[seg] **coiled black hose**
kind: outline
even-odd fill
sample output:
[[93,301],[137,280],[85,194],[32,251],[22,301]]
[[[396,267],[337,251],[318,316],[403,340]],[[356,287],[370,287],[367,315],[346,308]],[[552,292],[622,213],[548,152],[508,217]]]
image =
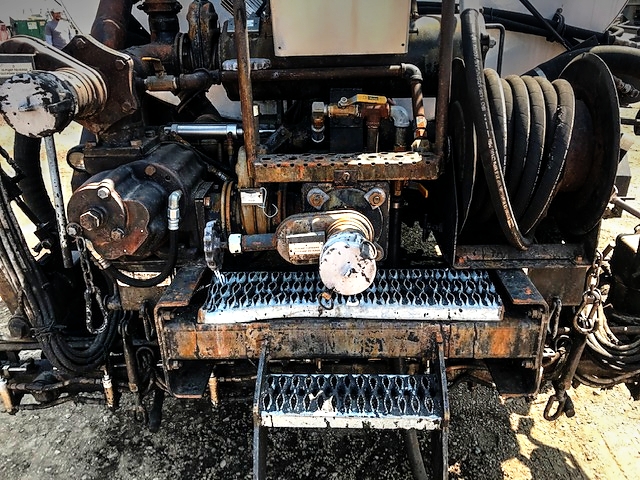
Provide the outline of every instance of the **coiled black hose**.
[[12,211],[5,181],[10,178],[3,174],[0,186],[0,267],[9,285],[19,300],[20,306],[31,322],[34,334],[47,358],[61,371],[69,373],[83,373],[93,371],[103,364],[117,332],[118,319],[113,312],[109,315],[107,328],[100,334],[96,335],[87,348],[76,348],[71,346],[66,339],[55,309],[51,286],[48,279],[31,253],[25,241],[24,236]]
[[543,78],[510,76],[502,80],[492,69],[483,69],[479,38],[479,14],[477,10],[467,8],[461,15],[467,94],[477,137],[478,151],[485,175],[492,204],[502,230],[510,244],[521,250],[527,249],[531,242],[526,236],[531,234],[545,215],[557,191],[566,161],[574,125],[576,102],[572,87],[567,81],[560,79],[550,82]]
[[106,274],[112,278],[133,287],[142,288],[152,287],[157,285],[167,278],[174,270],[177,262],[178,250],[177,231],[173,230],[169,232],[170,248],[170,252],[169,257],[165,263],[162,270],[155,276],[151,278],[142,280],[131,277],[119,270],[112,265],[105,269]]

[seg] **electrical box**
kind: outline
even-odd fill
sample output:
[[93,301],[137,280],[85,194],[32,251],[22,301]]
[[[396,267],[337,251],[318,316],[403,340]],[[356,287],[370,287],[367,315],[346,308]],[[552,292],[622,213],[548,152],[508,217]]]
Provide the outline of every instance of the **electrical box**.
[[280,57],[299,56],[356,55],[403,54],[407,52],[411,0],[271,0],[274,45],[275,55]]

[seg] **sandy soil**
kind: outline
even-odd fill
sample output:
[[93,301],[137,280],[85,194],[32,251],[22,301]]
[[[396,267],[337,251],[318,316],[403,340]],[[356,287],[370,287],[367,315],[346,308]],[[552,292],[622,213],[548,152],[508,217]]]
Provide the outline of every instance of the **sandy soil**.
[[[170,399],[165,401],[163,422],[160,432],[152,434],[134,420],[130,400],[125,398],[119,411],[111,412],[103,407],[68,404],[47,410],[0,416],[0,478],[29,480],[66,478],[81,479],[122,479],[251,478],[251,416],[250,391],[228,396],[222,406],[214,409],[206,400],[187,402]],[[572,419],[562,418],[553,424],[545,421],[541,415],[549,393],[543,393],[530,403],[520,400],[503,403],[492,389],[460,385],[451,391],[452,416],[449,464],[451,479],[637,479],[640,475],[640,403],[632,401],[624,386],[602,391],[581,387],[572,393],[578,415]],[[269,474],[271,478],[411,479],[401,436],[393,432],[335,432],[292,431],[269,434]],[[623,220],[606,220],[603,243],[608,242],[614,234],[631,231],[638,221],[625,214]],[[58,139],[60,159],[79,137],[79,129],[75,127]],[[0,144],[11,150],[10,130],[3,126],[0,130]],[[633,169],[640,175],[640,153],[635,146]]]

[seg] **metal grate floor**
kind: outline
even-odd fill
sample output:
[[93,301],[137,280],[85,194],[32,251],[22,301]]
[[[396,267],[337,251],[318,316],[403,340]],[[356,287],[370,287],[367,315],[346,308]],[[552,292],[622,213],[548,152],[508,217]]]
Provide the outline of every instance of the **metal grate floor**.
[[388,320],[497,321],[502,320],[503,310],[502,301],[486,271],[459,271],[447,269],[401,269],[397,270],[381,270],[372,286],[360,294],[349,296],[334,294],[330,300],[324,300],[321,295],[327,291],[316,272],[226,272],[224,283],[215,279],[210,288],[207,300],[199,311],[198,320],[202,323],[235,323],[288,318],[332,318]]
[[269,427],[316,428],[358,428],[435,430],[440,428],[444,413],[441,389],[435,375],[327,374],[269,374],[264,379],[259,398],[261,425]]

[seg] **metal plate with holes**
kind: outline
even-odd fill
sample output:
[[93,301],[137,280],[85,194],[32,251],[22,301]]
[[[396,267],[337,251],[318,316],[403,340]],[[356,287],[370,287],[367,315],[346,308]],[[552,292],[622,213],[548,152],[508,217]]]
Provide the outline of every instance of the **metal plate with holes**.
[[260,421],[262,426],[271,427],[316,428],[358,428],[435,430],[440,428],[444,412],[441,388],[436,375],[311,374],[268,374],[264,379],[259,396]]
[[265,183],[286,181],[295,182],[307,181],[312,182],[335,182],[335,169],[357,171],[357,177],[353,181],[410,179],[417,180],[430,180],[438,178],[440,171],[439,157],[432,154],[422,154],[415,152],[394,152],[388,153],[380,152],[378,153],[344,154],[286,154],[260,155],[254,163],[256,181]]
[[335,294],[328,300],[322,298],[326,290],[317,272],[255,272],[225,273],[225,283],[215,281],[211,284],[207,300],[198,313],[198,322],[212,324],[224,324],[288,318],[324,318],[431,321],[500,321],[503,315],[503,303],[486,271],[460,271],[445,269],[400,269],[380,271],[372,286],[360,294],[349,296]]

